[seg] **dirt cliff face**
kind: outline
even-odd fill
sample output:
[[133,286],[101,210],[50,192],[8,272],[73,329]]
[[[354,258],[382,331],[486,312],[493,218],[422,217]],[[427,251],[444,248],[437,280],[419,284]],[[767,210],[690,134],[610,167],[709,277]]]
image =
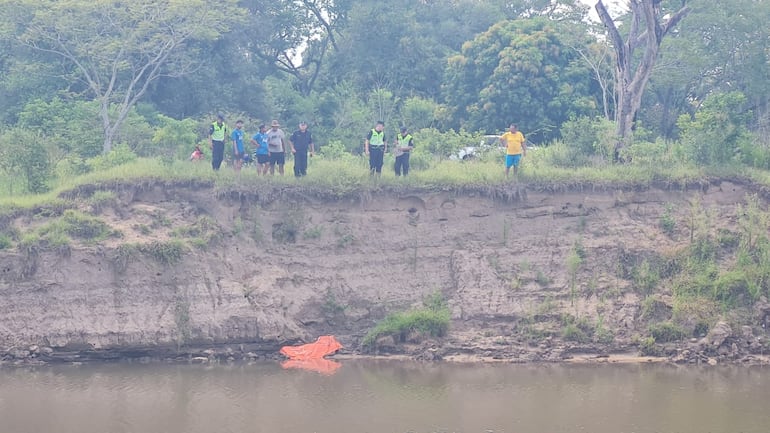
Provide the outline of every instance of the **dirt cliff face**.
[[[682,313],[665,270],[667,260],[692,244],[698,218],[709,233],[735,233],[742,206],[756,188],[723,180],[693,187],[621,189],[582,187],[559,191],[520,186],[502,190],[378,190],[339,197],[302,188],[266,186],[264,191],[216,190],[210,185],[151,185],[80,188],[67,194],[63,203],[7,216],[4,229],[20,238],[61,218],[69,207],[106,225],[108,234],[97,239],[73,235],[66,241],[26,241],[0,252],[0,356],[4,359],[75,359],[153,356],[222,355],[236,357],[273,355],[282,344],[314,340],[318,335],[335,334],[349,352],[358,352],[363,336],[387,314],[421,306],[424,299],[438,293],[446,300],[452,316],[450,331],[443,339],[409,335],[405,342],[379,340],[376,351],[406,353],[431,359],[467,354],[515,360],[560,360],[585,352],[598,355],[645,350],[689,360],[694,356],[736,358],[763,351],[762,300],[737,303],[734,315],[704,307]],[[652,324],[671,321],[677,310],[676,325],[684,332],[675,343],[648,340]],[[721,320],[733,331],[716,347],[704,347],[700,340]],[[731,262],[727,252],[719,263]]]

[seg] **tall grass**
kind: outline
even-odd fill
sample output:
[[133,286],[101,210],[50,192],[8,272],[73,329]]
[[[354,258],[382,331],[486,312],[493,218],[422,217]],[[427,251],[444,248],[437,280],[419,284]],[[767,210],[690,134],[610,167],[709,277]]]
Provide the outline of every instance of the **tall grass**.
[[[28,208],[52,203],[64,192],[86,185],[103,185],[107,187],[118,184],[163,182],[178,183],[210,183],[221,189],[258,189],[267,186],[282,186],[297,185],[324,190],[333,195],[340,195],[382,188],[401,188],[405,187],[434,189],[488,186],[504,186],[514,182],[505,178],[502,155],[494,154],[476,161],[455,161],[433,158],[425,169],[413,169],[408,177],[396,177],[389,162],[384,166],[382,176],[377,178],[369,176],[368,163],[365,157],[346,154],[344,158],[325,158],[320,155],[311,159],[308,176],[296,180],[291,174],[293,161],[287,161],[285,176],[264,177],[258,176],[255,169],[247,167],[237,174],[228,166],[215,173],[207,163],[193,163],[186,161],[165,161],[160,158],[142,158],[117,166],[77,176],[59,179],[53,189],[46,193],[34,195],[12,195],[8,189],[0,189],[0,208]],[[744,178],[770,187],[770,173],[761,170],[730,166],[706,169],[682,163],[654,164],[643,162],[619,165],[600,163],[593,166],[563,167],[552,164],[549,147],[530,152],[523,160],[517,183],[535,186],[604,185],[608,187],[649,184],[655,182],[686,184],[711,176]]]

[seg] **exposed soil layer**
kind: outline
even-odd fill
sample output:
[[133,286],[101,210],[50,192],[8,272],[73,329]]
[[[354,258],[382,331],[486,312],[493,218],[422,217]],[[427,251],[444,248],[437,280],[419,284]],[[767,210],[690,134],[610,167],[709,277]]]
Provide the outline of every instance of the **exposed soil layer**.
[[[105,222],[114,234],[94,242],[73,237],[67,244],[16,244],[0,252],[0,358],[5,362],[75,361],[98,359],[149,358],[207,360],[274,357],[281,345],[312,341],[319,335],[334,334],[345,347],[343,354],[367,353],[405,355],[418,359],[534,361],[629,360],[644,352],[680,362],[765,362],[765,322],[770,310],[766,299],[740,302],[730,311],[702,308],[683,313],[662,270],[653,287],[640,288],[639,266],[656,267],[692,244],[695,217],[705,216],[707,231],[737,234],[740,208],[752,193],[767,208],[767,191],[738,180],[716,180],[694,184],[617,187],[580,185],[558,188],[518,184],[509,187],[448,190],[373,189],[340,196],[307,188],[267,186],[262,190],[216,189],[211,185],[154,184],[81,187],[64,195],[65,204],[4,215],[0,228],[19,237],[60,218],[65,207],[74,207]],[[449,333],[441,338],[414,333],[400,338],[379,338],[375,347],[366,352],[360,344],[365,334],[389,313],[420,307],[425,299],[440,292],[452,313]],[[675,320],[686,335],[667,343],[649,341],[650,325]],[[103,189],[115,195],[98,203],[88,198]],[[734,257],[724,250],[718,262],[727,267]]]

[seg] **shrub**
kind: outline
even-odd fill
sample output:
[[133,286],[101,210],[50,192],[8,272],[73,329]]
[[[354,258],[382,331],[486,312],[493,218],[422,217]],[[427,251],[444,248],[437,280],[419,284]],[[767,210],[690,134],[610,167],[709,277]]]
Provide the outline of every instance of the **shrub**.
[[674,233],[676,225],[676,222],[672,214],[673,208],[671,204],[667,204],[663,213],[660,218],[659,226],[663,232],[670,237],[672,237]]
[[564,340],[582,343],[590,342],[596,327],[590,325],[585,318],[577,318],[571,315],[564,315],[562,318],[562,337]]
[[409,333],[416,332],[436,337],[440,337],[445,335],[449,327],[451,314],[441,294],[431,296],[425,300],[426,307],[402,312],[397,312],[389,315],[366,334],[362,342],[364,346],[373,346],[379,337],[391,335],[397,342],[404,342]]
[[103,207],[115,201],[116,197],[115,193],[112,191],[100,190],[96,190],[87,201],[88,203],[96,213],[100,212]]
[[654,338],[655,342],[661,343],[678,341],[687,337],[687,333],[678,325],[670,321],[656,324],[650,325],[649,329],[650,335]]
[[181,241],[171,240],[166,242],[156,241],[146,244],[139,245],[138,248],[141,252],[149,255],[158,262],[164,265],[171,265],[179,262],[184,254],[185,248]]
[[106,238],[111,232],[109,226],[101,220],[74,210],[65,210],[61,220],[64,224],[63,228],[66,233],[72,236],[80,238],[89,241],[97,241]]
[[733,160],[736,155],[736,146],[741,147],[741,143],[750,141],[747,125],[751,117],[749,112],[745,110],[746,96],[739,92],[714,93],[705,100],[700,110],[691,118],[687,115],[682,115],[676,123],[681,131],[681,141],[685,155],[690,161],[700,165],[722,164]]
[[656,345],[656,341],[654,337],[647,337],[639,341],[639,347],[640,351],[643,356],[660,356],[661,352],[660,348]]
[[0,250],[7,249],[11,247],[12,245],[12,241],[11,237],[3,233],[0,233]]
[[[583,116],[583,117],[574,118],[562,124],[561,128],[562,142],[568,150],[568,158],[572,159],[576,165],[583,165],[588,162],[590,156],[598,155],[605,160],[612,155],[613,147],[616,140],[614,138],[614,124],[608,120],[603,118],[591,118]],[[566,159],[562,162],[569,164]]]
[[137,155],[133,152],[127,144],[119,144],[113,147],[110,152],[86,160],[86,163],[91,170],[95,171],[104,170],[131,162],[135,161],[137,159]]

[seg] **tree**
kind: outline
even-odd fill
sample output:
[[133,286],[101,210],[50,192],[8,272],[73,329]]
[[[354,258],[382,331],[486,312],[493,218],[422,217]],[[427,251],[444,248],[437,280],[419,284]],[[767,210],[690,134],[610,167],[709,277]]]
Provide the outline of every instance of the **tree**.
[[51,163],[43,137],[39,134],[20,128],[12,128],[0,134],[0,169],[8,179],[9,193],[13,193],[14,180],[23,179],[26,191],[32,193],[40,193],[48,190],[48,185],[51,175]]
[[490,133],[499,131],[511,122],[516,122],[522,130],[535,140],[551,139],[560,125],[571,117],[592,116],[597,114],[599,89],[592,77],[592,72],[576,50],[571,48],[579,43],[573,39],[579,28],[542,18],[502,21],[463,45],[462,53],[449,59],[443,89],[447,105],[455,107],[455,121],[467,130],[484,130]]
[[256,55],[277,71],[293,77],[297,88],[303,96],[308,96],[313,88],[329,51],[338,49],[337,37],[347,18],[347,12],[353,2],[348,0],[246,0],[242,2],[249,11],[250,17],[239,41],[242,48]]
[[8,0],[4,6],[5,11],[23,31],[18,39],[23,44],[36,50],[53,54],[65,60],[70,69],[65,70],[71,82],[81,82],[86,90],[98,101],[103,134],[103,153],[109,152],[114,140],[130,111],[144,95],[152,83],[163,76],[179,76],[190,73],[199,64],[195,53],[187,44],[196,39],[209,40],[217,38],[239,19],[241,14],[235,0],[221,0],[215,7],[203,0],[131,0]]
[[[617,135],[621,138],[617,148],[622,148],[631,137],[634,121],[641,104],[644,91],[658,56],[660,46],[664,36],[689,12],[686,0],[682,0],[682,5],[674,14],[662,7],[663,0],[629,0],[630,12],[630,26],[625,42],[614,21],[609,14],[602,0],[598,0],[595,7],[601,21],[606,28],[615,51],[616,82],[615,89],[617,97],[617,104],[615,116],[617,124]],[[638,60],[634,54],[637,48],[644,48]]]

